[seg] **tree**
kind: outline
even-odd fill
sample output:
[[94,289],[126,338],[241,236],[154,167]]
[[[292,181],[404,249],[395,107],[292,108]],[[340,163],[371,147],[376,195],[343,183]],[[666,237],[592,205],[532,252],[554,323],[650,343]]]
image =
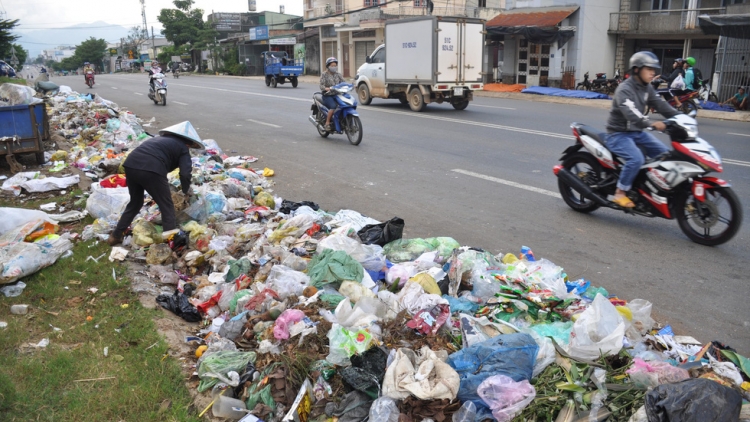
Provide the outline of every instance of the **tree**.
[[20,37],[12,33],[13,29],[17,26],[19,21],[17,20],[0,20],[0,59],[9,59],[11,55],[11,48],[14,42]]
[[137,27],[132,27],[128,35],[125,39],[124,44],[124,52],[133,51],[136,58],[140,56],[141,46],[149,41],[149,37],[147,31],[145,31],[139,26],[135,26]]
[[60,63],[56,63],[56,65],[53,65],[53,69],[58,70],[64,70],[71,71],[75,70],[79,68],[83,65],[84,61],[90,61],[94,63],[93,60],[84,60],[77,56],[78,51],[76,51],[76,54],[70,57],[63,58]]
[[204,29],[203,13],[203,9],[192,9],[193,0],[174,0],[173,3],[178,9],[161,9],[160,13],[157,19],[163,26],[161,33],[171,42],[177,47],[187,44],[195,44],[200,38],[200,31]]
[[157,58],[160,63],[170,63],[172,56],[180,56],[184,54],[188,54],[189,52],[187,45],[177,47],[170,45],[160,47]]
[[16,58],[17,58],[20,65],[25,64],[28,57],[28,51],[23,48],[20,44],[13,44],[15,51]]
[[43,65],[44,63],[44,56],[40,55],[36,57],[36,59],[31,63],[34,64]]
[[[107,42],[103,39],[97,39],[91,36],[89,39],[76,46],[76,50],[74,56],[71,58],[75,58],[80,65],[87,61],[97,65],[101,65],[107,46]],[[69,71],[73,69],[65,69]]]

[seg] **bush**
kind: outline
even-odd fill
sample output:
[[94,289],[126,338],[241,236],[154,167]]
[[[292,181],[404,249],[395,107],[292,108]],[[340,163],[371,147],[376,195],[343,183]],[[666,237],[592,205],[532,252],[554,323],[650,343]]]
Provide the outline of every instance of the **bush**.
[[247,69],[246,65],[242,64],[234,63],[236,64],[228,65],[226,69],[230,74],[238,76],[244,76],[246,73]]

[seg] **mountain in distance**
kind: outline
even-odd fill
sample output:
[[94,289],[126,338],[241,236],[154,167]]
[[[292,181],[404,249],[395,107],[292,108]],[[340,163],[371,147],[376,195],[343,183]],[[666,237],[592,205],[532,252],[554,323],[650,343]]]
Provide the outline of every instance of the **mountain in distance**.
[[91,23],[79,24],[68,27],[57,29],[52,29],[32,30],[28,31],[18,30],[17,32],[21,37],[17,42],[30,52],[29,56],[33,58],[40,54],[42,50],[49,49],[65,45],[75,46],[91,37],[104,39],[108,42],[118,42],[122,38],[126,37],[131,29],[118,25],[114,25],[101,21]]

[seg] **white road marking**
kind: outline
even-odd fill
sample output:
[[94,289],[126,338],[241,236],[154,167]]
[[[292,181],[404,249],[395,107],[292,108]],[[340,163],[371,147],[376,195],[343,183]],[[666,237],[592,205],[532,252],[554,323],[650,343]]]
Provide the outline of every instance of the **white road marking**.
[[189,104],[177,101],[172,100],[174,101],[171,102],[178,104],[186,106],[190,105]]
[[482,174],[460,169],[454,169],[450,171],[486,180],[505,185],[521,189],[554,197],[560,199],[562,198],[559,193],[522,184],[511,181],[505,180]]
[[144,94],[136,92],[134,92],[134,96],[135,95],[143,96]]
[[471,107],[477,107],[492,108],[501,109],[512,110],[516,110],[516,108],[507,107],[497,106],[489,106],[485,105],[471,104]]
[[281,126],[276,125],[260,121],[249,119],[247,119],[247,121],[262,125],[264,125],[276,128],[281,128]]
[[119,88],[115,87],[111,87],[111,88],[116,90]]
[[727,134],[731,135],[747,137],[750,137],[750,134],[731,133],[727,133]]
[[743,161],[737,160],[727,159],[723,158],[722,161],[724,163],[742,166],[750,167],[750,162]]

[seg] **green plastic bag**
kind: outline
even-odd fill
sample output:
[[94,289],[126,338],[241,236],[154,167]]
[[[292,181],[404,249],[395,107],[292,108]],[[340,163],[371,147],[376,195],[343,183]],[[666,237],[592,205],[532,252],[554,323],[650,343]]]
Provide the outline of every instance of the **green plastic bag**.
[[236,315],[238,313],[236,308],[239,300],[245,297],[254,295],[254,292],[248,289],[242,289],[244,290],[237,291],[234,295],[229,304],[229,308],[232,315]]
[[232,282],[243,274],[247,274],[252,267],[252,264],[246,256],[238,260],[229,260],[228,264],[230,267],[225,279],[226,282]]
[[361,264],[355,260],[344,251],[335,251],[331,249],[326,249],[314,257],[308,265],[308,274],[310,277],[311,285],[319,289],[328,284],[330,284],[338,288],[343,281],[350,281],[361,282],[364,275],[364,270]]
[[230,384],[231,380],[227,373],[234,371],[241,375],[245,371],[247,364],[256,360],[256,352],[226,351],[212,353],[204,358],[200,363],[198,370],[198,375],[201,380],[198,387],[198,392],[203,392],[209,389],[219,382]]
[[417,238],[415,239],[402,239],[404,238],[386,244],[383,248],[384,252],[389,261],[396,263],[405,262],[414,260],[424,253],[433,251],[435,249],[431,243],[424,239]]
[[275,409],[276,405],[271,393],[271,385],[267,385],[267,386],[259,391],[249,394],[247,401],[246,400],[247,409],[251,410],[255,408],[258,403],[262,403],[266,405],[271,409]]

